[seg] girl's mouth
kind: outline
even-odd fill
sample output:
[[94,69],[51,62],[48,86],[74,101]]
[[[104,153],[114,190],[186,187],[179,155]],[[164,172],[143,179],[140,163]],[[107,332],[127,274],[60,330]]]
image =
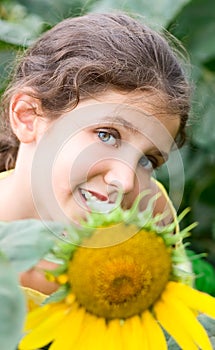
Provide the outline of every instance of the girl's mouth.
[[80,191],[81,196],[84,201],[85,205],[92,211],[92,210],[95,211],[102,213],[109,212],[113,210],[116,206],[116,203],[114,202],[109,201],[108,197],[101,194],[93,191],[89,191],[81,188],[79,191]]

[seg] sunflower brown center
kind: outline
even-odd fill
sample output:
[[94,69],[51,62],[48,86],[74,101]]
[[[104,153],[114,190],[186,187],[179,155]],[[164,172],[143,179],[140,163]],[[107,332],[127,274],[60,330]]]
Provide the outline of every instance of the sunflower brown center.
[[[91,248],[81,247],[76,250],[69,266],[69,281],[78,302],[90,312],[98,316],[104,317],[108,319],[117,318],[127,318],[140,313],[152,305],[162,292],[169,278],[171,270],[171,254],[170,249],[166,247],[162,238],[158,236],[153,232],[148,232],[142,229],[132,237],[125,241],[117,245],[103,248]],[[102,228],[101,233],[100,239],[102,239]],[[98,231],[97,233],[97,239],[99,239]]]

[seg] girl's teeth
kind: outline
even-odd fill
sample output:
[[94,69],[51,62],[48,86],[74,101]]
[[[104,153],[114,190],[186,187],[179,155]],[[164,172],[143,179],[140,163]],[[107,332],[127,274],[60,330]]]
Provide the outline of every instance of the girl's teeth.
[[81,193],[87,202],[88,206],[93,210],[104,213],[105,212],[109,212],[114,209],[115,205],[115,203],[109,203],[107,199],[107,201],[103,201],[99,200],[96,196],[93,195],[89,192],[85,190],[81,190]]
[[95,196],[92,195],[92,194],[87,191],[83,190],[81,190],[81,192],[85,199],[87,200]]
[[81,190],[82,195],[83,195],[86,200],[90,200],[99,201],[99,199],[95,196],[93,196],[90,192],[83,190]]

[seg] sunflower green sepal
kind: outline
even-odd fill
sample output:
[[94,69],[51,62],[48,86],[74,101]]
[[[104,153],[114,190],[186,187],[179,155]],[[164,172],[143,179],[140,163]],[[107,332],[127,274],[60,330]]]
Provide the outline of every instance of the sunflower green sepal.
[[59,302],[63,300],[67,297],[70,292],[71,289],[69,284],[67,283],[65,284],[60,286],[57,291],[53,293],[44,300],[41,305],[45,305],[47,304]]
[[[147,190],[139,194],[134,202],[132,206],[129,210],[123,210],[120,204],[121,198],[121,194],[119,194],[116,203],[115,208],[109,212],[101,213],[103,212],[96,212],[92,210],[91,212],[86,214],[86,220],[82,220],[81,223],[83,229],[90,233],[96,228],[109,226],[120,222],[124,222],[124,224],[128,225],[131,223],[136,223],[138,227],[139,220],[141,220],[141,226],[146,225],[148,221],[153,217],[152,212],[153,204],[160,195],[154,196],[149,202],[146,209],[141,212],[141,217],[139,218],[140,211],[139,210],[139,204],[142,198],[151,192]],[[157,215],[155,221],[160,220]],[[167,214],[162,214],[163,217]]]
[[[81,239],[80,238],[77,244],[77,239],[75,243],[74,243],[70,236],[68,235],[66,239],[66,241],[62,240],[57,242],[52,250],[50,256],[52,257],[49,260],[58,262],[60,266],[56,270],[50,272],[56,273],[60,272],[63,267],[61,266],[66,264],[65,263],[70,259],[76,248],[81,243]],[[70,228],[71,227],[68,227],[68,231]]]

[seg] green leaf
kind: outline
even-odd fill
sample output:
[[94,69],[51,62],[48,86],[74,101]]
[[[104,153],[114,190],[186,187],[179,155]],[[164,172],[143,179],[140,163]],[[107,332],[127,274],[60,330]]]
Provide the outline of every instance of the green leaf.
[[173,34],[183,41],[191,56],[193,60],[198,61],[205,61],[210,59],[215,56],[214,34],[215,32],[215,11],[213,10],[214,6],[214,0],[193,0],[188,3],[180,13],[178,17],[174,20],[173,29]]
[[168,343],[168,350],[179,350],[181,349],[172,337],[171,336],[168,340],[167,345]]
[[62,1],[56,0],[36,0],[38,1],[30,0],[20,0],[20,3],[25,6],[29,13],[30,12],[36,14],[40,17],[44,19],[44,20],[48,25],[52,26],[60,21],[64,18],[71,17],[86,13],[92,4],[96,0],[60,0]]
[[212,231],[214,241],[215,239],[215,221],[212,226]]
[[198,318],[200,322],[204,327],[209,337],[213,347],[214,350],[215,348],[215,319],[210,318],[205,315],[201,314]]
[[23,19],[21,23],[16,23],[3,20],[0,19],[0,40],[9,43],[17,45],[25,46],[29,46],[38,36],[38,35],[42,32],[43,24],[42,20],[38,17],[34,15],[30,16],[28,16],[24,19]]
[[15,350],[20,338],[24,320],[25,314],[25,303],[23,294],[18,286],[18,279],[11,265],[1,253],[0,256],[0,346],[2,350]]
[[214,100],[215,84],[215,74],[205,69],[201,71],[203,72],[202,76],[198,83],[194,98],[194,105],[193,107],[195,115],[195,119],[192,126],[192,141],[198,146],[214,154],[215,142],[215,122],[214,124],[215,106],[213,100]]
[[119,0],[103,0],[96,3],[92,8],[93,12],[101,12],[108,11],[110,12],[116,9],[128,12],[131,14],[137,15],[141,14],[145,22],[149,23],[153,23],[159,26],[165,27],[176,15],[183,7],[186,4],[190,2],[190,0],[178,0],[174,1],[168,0],[151,0],[150,2],[147,0],[132,0],[134,1],[127,0],[123,1]]
[[192,264],[193,270],[196,276],[195,283],[195,287],[199,290],[215,296],[215,270],[213,266],[210,263],[203,259],[197,257],[194,259],[192,259],[193,256],[193,258],[197,255],[192,251],[187,249],[187,255],[192,258],[191,259]]
[[54,244],[57,239],[61,234],[64,228],[63,224],[52,222],[44,222],[37,220],[32,219],[30,220],[25,220],[15,221],[10,223],[6,223],[0,222],[0,250],[6,255],[13,265],[16,271],[25,271],[33,266],[47,254],[54,245]]
[[5,48],[2,48],[1,42],[0,44],[0,74],[1,78],[0,83],[0,92],[2,92],[5,88],[7,84],[9,75],[15,59],[16,53],[15,49],[13,48],[8,49],[5,44]]
[[[208,317],[202,314],[198,316],[198,319],[201,324],[202,324],[206,331],[213,347],[214,350],[215,348],[215,320]],[[167,342],[168,346],[168,350],[179,350],[181,349],[177,344],[173,338],[166,335]]]

